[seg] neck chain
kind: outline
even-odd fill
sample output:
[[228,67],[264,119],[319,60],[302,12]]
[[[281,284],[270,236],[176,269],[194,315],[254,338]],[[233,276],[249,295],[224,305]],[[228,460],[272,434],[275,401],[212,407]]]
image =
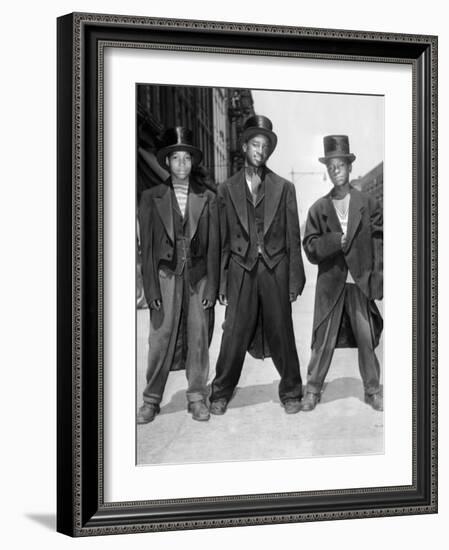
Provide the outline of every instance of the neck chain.
[[344,219],[347,217],[349,208],[349,200],[348,200],[346,205],[343,201],[346,199],[347,195],[342,199],[333,199],[333,203],[336,210],[340,217]]

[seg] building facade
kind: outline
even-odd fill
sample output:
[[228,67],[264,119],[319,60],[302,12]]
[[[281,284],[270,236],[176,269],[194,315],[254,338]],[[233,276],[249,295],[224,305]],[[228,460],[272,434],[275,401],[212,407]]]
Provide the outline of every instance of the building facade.
[[361,191],[371,194],[377,199],[383,208],[383,161],[377,165],[365,175],[351,182],[352,185]]
[[253,99],[250,90],[244,89],[149,85],[137,86],[137,192],[139,197],[143,190],[159,183],[167,177],[167,173],[158,164],[155,154],[161,143],[161,138],[166,128],[177,126],[185,126],[192,130],[194,142],[203,151],[203,159],[201,165],[203,169],[203,176],[212,186],[224,181],[242,165],[242,160],[239,145],[239,137],[245,120],[254,113]]
[[230,175],[229,151],[228,142],[229,121],[228,114],[228,104],[227,89],[223,88],[212,88],[212,95],[213,122],[214,136],[214,170],[213,170],[215,182],[218,184],[226,180]]

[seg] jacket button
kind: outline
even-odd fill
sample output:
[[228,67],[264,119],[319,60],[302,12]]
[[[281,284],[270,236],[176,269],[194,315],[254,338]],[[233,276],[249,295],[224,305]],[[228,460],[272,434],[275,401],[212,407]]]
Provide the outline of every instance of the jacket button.
[[237,247],[238,252],[241,252],[242,248],[241,250],[241,247]]
[[236,238],[240,238],[241,236],[242,235],[238,234],[237,233]]

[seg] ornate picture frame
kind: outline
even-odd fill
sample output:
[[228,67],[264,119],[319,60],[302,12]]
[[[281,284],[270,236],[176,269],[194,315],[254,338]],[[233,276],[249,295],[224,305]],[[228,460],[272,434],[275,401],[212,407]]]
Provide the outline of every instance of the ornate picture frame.
[[[57,530],[71,536],[80,536],[266,524],[428,513],[437,513],[437,37],[341,30],[303,28],[76,13],[58,19],[58,331],[58,483]],[[204,52],[277,58],[296,57],[307,59],[406,65],[412,68],[412,119],[413,252],[412,273],[413,291],[412,393],[412,484],[405,485],[275,493],[271,492],[186,498],[179,486],[179,499],[154,499],[150,490],[145,501],[104,502],[104,351],[103,314],[104,310],[103,217],[104,212],[103,133],[104,52],[107,47],[141,50],[149,48],[186,52]]]

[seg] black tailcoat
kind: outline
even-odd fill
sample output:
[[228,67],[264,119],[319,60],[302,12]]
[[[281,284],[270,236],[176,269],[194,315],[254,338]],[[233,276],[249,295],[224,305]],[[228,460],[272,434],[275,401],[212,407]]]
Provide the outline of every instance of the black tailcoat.
[[[302,292],[305,282],[305,276],[301,252],[301,242],[295,189],[293,184],[266,168],[264,178],[264,192],[258,196],[257,203],[263,201],[264,214],[263,243],[265,260],[270,269],[274,269],[279,262],[286,256],[289,264],[289,277],[286,283],[289,288],[289,292],[296,297]],[[248,217],[248,187],[246,182],[244,168],[218,187],[218,202],[220,218],[221,236],[221,263],[220,294],[226,294],[228,268],[230,256],[246,270],[252,270],[257,259],[257,240],[251,235]]]
[[[319,347],[319,328],[329,316],[343,292],[349,270],[355,282],[369,301],[373,341],[377,347],[383,326],[383,322],[374,300],[380,300],[383,296],[383,224],[382,213],[379,203],[370,195],[351,188],[349,209],[346,246],[343,250],[341,246],[342,229],[333,205],[330,193],[316,201],[309,210],[303,243],[305,252],[310,262],[318,265],[313,327],[312,347]],[[340,331],[337,347],[353,347],[355,343],[350,326],[343,322]]]
[[[251,198],[243,169],[219,186],[217,196],[220,221],[221,247],[220,294],[227,295],[229,265],[230,257],[245,270],[250,271],[254,266],[258,258],[258,244],[262,249],[264,262],[273,271],[284,258],[288,261],[288,275],[282,285],[289,290],[289,294],[295,298],[302,293],[305,283],[305,275],[301,251],[301,241],[295,188],[293,184],[265,167],[263,174],[263,183],[256,202],[256,209],[263,209],[263,235],[260,244],[257,237],[255,225],[249,214],[252,210]],[[257,358],[269,357],[271,353],[264,337],[261,317],[249,348],[250,353]],[[280,331],[284,321],[280,319]]]

